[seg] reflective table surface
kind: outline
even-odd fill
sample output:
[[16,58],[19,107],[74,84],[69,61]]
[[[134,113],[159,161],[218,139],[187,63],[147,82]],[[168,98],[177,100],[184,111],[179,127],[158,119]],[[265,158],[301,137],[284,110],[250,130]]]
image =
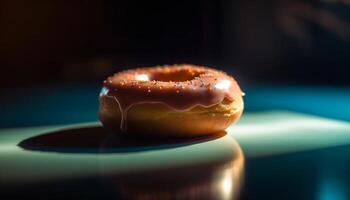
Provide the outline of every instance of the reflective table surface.
[[[247,90],[246,103],[247,111],[237,125],[230,127],[224,132],[201,138],[171,139],[122,137],[106,132],[96,120],[97,103],[94,96],[99,89],[83,86],[73,88],[56,88],[56,93],[51,93],[52,88],[36,90],[29,90],[32,96],[3,96],[0,101],[3,106],[0,134],[0,199],[182,199],[298,199],[337,200],[350,199],[350,114],[347,106],[350,99],[347,90],[318,89],[272,88],[264,89],[258,88]],[[330,102],[340,109],[326,110]],[[300,96],[294,101],[287,101],[294,95]],[[43,96],[38,99],[35,94],[40,91]],[[274,95],[273,98],[260,98],[268,95]],[[333,98],[321,98],[330,94]],[[87,99],[82,105],[82,99]]]
[[237,197],[240,190],[244,165],[244,159],[242,151],[236,141],[225,132],[218,133],[208,136],[198,138],[166,139],[121,137],[115,134],[111,134],[106,131],[97,123],[90,123],[67,126],[31,128],[3,130],[0,134],[1,143],[0,158],[4,172],[0,174],[1,186],[1,193],[4,198],[26,198],[30,197],[41,198],[85,198],[150,199],[233,199]]
[[231,127],[224,132],[200,138],[166,139],[121,137],[107,132],[97,123],[9,129],[2,129],[0,133],[0,156],[2,173],[0,174],[2,198],[26,198],[53,199],[76,198],[139,199],[295,199],[348,199],[349,195],[350,161],[348,156],[350,149],[350,124],[344,122],[295,113],[285,112],[262,112],[264,113],[246,114],[239,124]]

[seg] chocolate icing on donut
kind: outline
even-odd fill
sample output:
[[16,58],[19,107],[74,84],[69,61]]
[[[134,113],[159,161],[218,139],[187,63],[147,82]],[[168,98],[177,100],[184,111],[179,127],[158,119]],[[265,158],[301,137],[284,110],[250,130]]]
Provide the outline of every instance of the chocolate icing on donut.
[[126,131],[127,117],[128,110],[135,104],[152,103],[161,103],[166,105],[179,112],[187,111],[198,105],[205,107],[209,107],[220,103],[225,99],[232,102],[237,95],[242,95],[241,89],[233,78],[225,73],[211,68],[197,66],[185,64],[186,65],[176,65],[159,67],[141,68],[124,71],[117,73],[105,80],[100,96],[105,96],[112,97],[117,101],[121,114],[121,121],[120,125],[122,131]]

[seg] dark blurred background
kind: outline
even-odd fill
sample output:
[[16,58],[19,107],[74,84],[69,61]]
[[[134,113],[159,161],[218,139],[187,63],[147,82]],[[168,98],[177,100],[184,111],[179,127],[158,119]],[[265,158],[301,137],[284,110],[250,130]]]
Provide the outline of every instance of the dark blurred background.
[[313,1],[291,0],[260,1],[251,0],[247,1],[241,0],[228,1],[224,0],[163,1],[107,0],[76,0],[66,1],[44,0],[29,1],[23,0],[0,0],[0,87],[7,87],[47,83],[56,83],[90,81],[100,81],[112,72],[131,67],[178,63],[190,63],[213,66],[241,75],[237,78],[245,82],[277,81],[291,83],[350,85],[349,75],[350,71],[350,0],[317,0]]

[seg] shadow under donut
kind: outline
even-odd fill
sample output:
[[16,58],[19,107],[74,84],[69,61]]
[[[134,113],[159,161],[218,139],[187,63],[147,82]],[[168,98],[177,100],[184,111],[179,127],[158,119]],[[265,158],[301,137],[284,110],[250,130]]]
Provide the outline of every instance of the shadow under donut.
[[189,138],[166,138],[144,137],[132,137],[110,132],[101,126],[94,126],[88,127],[66,129],[42,134],[24,140],[19,143],[18,146],[26,150],[41,151],[54,152],[77,153],[125,153],[152,150],[174,148],[190,145],[219,138],[225,135],[225,131],[220,132],[205,136]]

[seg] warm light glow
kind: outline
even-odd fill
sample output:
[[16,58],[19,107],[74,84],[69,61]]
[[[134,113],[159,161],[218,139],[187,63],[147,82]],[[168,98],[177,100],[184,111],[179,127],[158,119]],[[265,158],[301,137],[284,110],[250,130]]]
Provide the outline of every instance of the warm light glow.
[[231,85],[231,81],[227,80],[222,80],[218,82],[215,86],[216,89],[224,90],[229,89],[229,88]]
[[221,183],[222,190],[224,195],[227,196],[231,194],[232,186],[233,186],[232,183],[232,175],[231,171],[227,171],[227,173],[224,177]]
[[147,74],[139,74],[137,75],[136,76],[136,80],[141,81],[149,81],[149,78]]
[[244,158],[242,152],[239,152],[237,155],[236,160],[230,165],[226,169],[222,169],[222,173],[220,177],[220,181],[218,185],[220,192],[220,198],[217,199],[221,199],[226,200],[233,199],[237,199],[242,182],[240,181],[242,180],[243,172]]

